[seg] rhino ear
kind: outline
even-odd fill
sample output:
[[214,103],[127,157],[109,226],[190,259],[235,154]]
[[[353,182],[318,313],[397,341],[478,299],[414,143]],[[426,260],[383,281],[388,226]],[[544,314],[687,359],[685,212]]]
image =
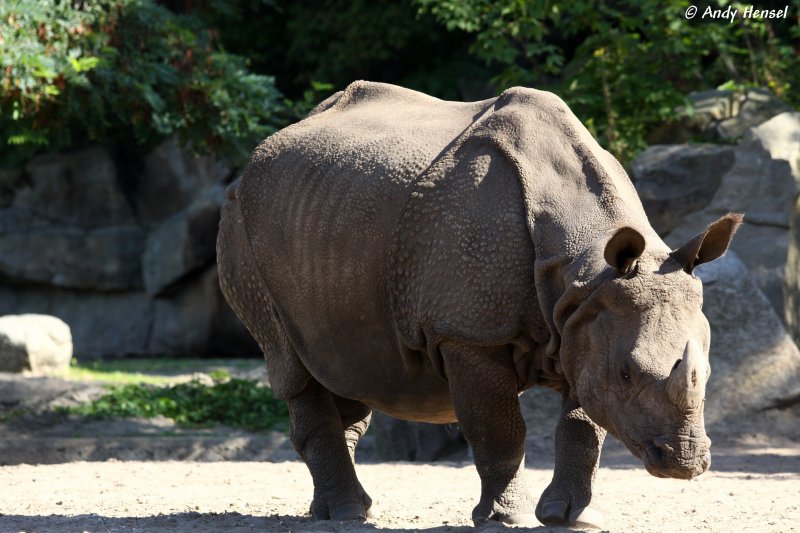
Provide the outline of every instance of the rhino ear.
[[604,253],[604,258],[609,265],[616,269],[618,273],[624,275],[630,272],[634,266],[637,260],[642,254],[645,248],[645,239],[638,231],[630,227],[623,227],[616,232],[610,239],[606,245]]
[[694,268],[701,264],[715,260],[726,252],[732,238],[742,221],[744,215],[733,213],[729,213],[709,225],[705,231],[699,234],[670,254],[683,267],[684,271],[691,274]]

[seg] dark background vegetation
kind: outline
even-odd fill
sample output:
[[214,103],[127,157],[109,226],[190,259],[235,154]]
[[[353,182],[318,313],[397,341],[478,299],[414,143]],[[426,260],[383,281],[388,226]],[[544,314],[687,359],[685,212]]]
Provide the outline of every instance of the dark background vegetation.
[[[790,2],[786,20],[686,20],[684,13],[690,2],[681,0],[659,2],[578,0],[570,2],[510,0],[317,0],[4,0],[0,10],[0,165],[17,166],[37,152],[72,148],[95,142],[124,142],[144,148],[177,132],[197,150],[214,152],[241,164],[256,143],[270,133],[300,118],[318,101],[357,78],[396,83],[448,99],[486,99],[513,84],[552,90],[564,98],[598,140],[625,162],[645,147],[652,128],[675,116],[689,91],[716,88],[766,87],[796,107],[800,101],[800,0],[761,1],[756,8],[782,8]],[[724,8],[728,3],[721,1],[710,5]]]

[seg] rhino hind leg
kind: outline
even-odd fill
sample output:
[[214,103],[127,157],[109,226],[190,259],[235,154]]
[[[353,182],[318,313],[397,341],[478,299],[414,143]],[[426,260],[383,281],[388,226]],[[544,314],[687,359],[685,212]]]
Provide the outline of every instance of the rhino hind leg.
[[599,462],[602,445],[606,435],[606,431],[592,422],[577,402],[570,399],[565,391],[563,398],[561,415],[556,429],[555,442],[556,453],[553,479],[540,498],[536,510],[536,516],[544,524],[550,526],[591,527],[602,528],[603,517],[601,512],[591,507],[593,484]]
[[473,347],[449,342],[440,345],[459,425],[464,436],[472,448],[475,465],[481,480],[481,497],[471,516],[476,526],[492,519],[509,524],[536,524],[534,502],[525,484],[523,476],[524,466],[525,424],[521,414],[516,386],[517,382],[516,371],[509,351],[504,347]]
[[314,485],[314,494],[310,510],[314,520],[354,520],[367,518],[371,502],[356,476],[353,459],[355,447],[360,436],[366,430],[370,413],[368,408],[359,406],[354,402],[338,398],[322,386],[312,378],[301,393],[286,400],[291,420],[291,439],[293,446],[310,471]]

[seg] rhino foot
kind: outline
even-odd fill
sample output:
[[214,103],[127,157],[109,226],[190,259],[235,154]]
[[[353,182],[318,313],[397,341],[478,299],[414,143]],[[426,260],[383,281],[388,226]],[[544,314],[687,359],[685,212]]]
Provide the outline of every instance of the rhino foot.
[[571,510],[568,501],[560,500],[540,501],[537,506],[536,515],[540,523],[550,526],[564,526],[582,528],[595,528],[602,529],[603,525],[603,516],[601,512],[591,507],[581,507]]
[[346,521],[364,520],[368,518],[376,518],[379,514],[377,508],[368,495],[364,494],[363,503],[352,501],[339,504],[331,508],[327,503],[316,501],[312,503],[310,513],[314,520],[323,520]]

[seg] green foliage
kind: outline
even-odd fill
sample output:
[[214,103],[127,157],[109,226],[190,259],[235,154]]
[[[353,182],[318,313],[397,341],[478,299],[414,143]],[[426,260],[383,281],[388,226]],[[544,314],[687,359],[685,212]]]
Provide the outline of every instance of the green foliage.
[[271,77],[249,73],[245,58],[224,52],[217,43],[214,32],[205,27],[198,16],[176,14],[150,0],[94,0],[90,2],[49,0],[8,0],[0,3],[0,108],[0,140],[27,155],[44,145],[53,150],[90,141],[118,140],[149,144],[177,132],[198,151],[214,151],[241,162],[255,143],[282,124],[283,103]]
[[331,91],[317,91],[318,101],[355,80],[362,79],[399,84],[445,98],[456,99],[463,97],[460,87],[465,82],[489,80],[488,69],[469,56],[467,49],[472,36],[460,31],[447,32],[429,14],[418,14],[416,6],[409,0],[321,0],[317,2],[300,2],[289,0],[227,0],[205,3],[191,2],[191,11],[198,12],[219,30],[220,40],[228,51],[248,56],[252,70],[274,74],[281,91],[298,104],[302,103],[305,93],[318,82],[332,85]]
[[150,418],[161,416],[170,418],[180,425],[192,427],[200,427],[218,423],[255,431],[278,430],[285,431],[288,427],[288,412],[285,402],[274,398],[272,391],[253,380],[229,379],[226,372],[213,372],[214,385],[206,385],[196,380],[167,387],[161,387],[145,384],[130,384],[111,387],[106,395],[88,404],[66,409],[73,414],[102,418],[118,418],[133,417]]
[[[415,0],[422,11],[431,13],[448,28],[471,32],[477,36],[469,51],[484,62],[503,68],[494,80],[500,90],[516,84],[552,90],[562,96],[595,136],[619,158],[626,160],[646,146],[646,135],[655,126],[676,115],[676,109],[686,102],[683,95],[691,90],[713,87],[731,80],[738,85],[768,86],[779,96],[797,105],[800,101],[800,74],[798,25],[790,20],[738,20],[734,25],[718,20],[688,20],[683,16],[690,1],[643,2],[632,0],[617,3],[589,0],[571,2],[511,0]],[[796,16],[800,1],[794,0],[790,8],[790,17]],[[724,7],[727,1],[719,0],[719,5]],[[733,4],[743,10],[745,5]]]

